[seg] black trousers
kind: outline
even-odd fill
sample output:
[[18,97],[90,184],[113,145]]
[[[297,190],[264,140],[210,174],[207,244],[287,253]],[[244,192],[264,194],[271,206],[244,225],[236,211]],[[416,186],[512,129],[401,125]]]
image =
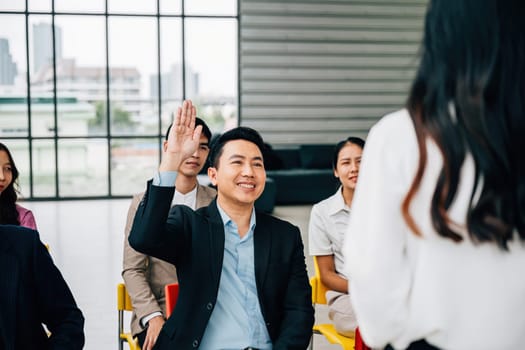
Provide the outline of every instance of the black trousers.
[[147,328],[142,331],[142,332],[137,334],[137,338],[140,346],[142,349],[146,336],[147,332]]
[[[428,343],[423,339],[412,343],[409,346],[406,350],[440,350],[440,349]],[[386,350],[395,350],[392,346],[388,345],[385,349]]]

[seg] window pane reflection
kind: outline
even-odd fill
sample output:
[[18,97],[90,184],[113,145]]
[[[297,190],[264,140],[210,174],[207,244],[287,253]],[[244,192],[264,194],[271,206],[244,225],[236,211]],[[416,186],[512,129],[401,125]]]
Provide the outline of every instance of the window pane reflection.
[[147,179],[151,178],[158,167],[159,161],[159,142],[158,138],[141,139],[113,139],[111,145],[111,154],[112,160],[111,164],[112,190],[112,195],[126,195],[138,193],[145,190],[145,183]]
[[[60,136],[97,136],[106,135],[107,126],[105,106],[107,84],[106,80],[105,47],[105,18],[98,17],[57,16],[55,20],[55,27],[64,33],[62,39],[63,54],[61,59],[57,61],[57,98],[63,102],[57,105],[58,117],[58,132]],[[87,32],[85,28],[91,28]]]
[[143,134],[156,134],[158,130],[158,109],[156,105],[156,99],[152,98],[149,80],[158,73],[157,34],[155,19],[151,18],[118,17],[110,19],[109,27],[110,55],[110,74],[111,132],[116,135]]
[[[183,96],[182,73],[182,23],[180,18],[167,18],[161,20],[161,64],[162,116],[162,121],[161,134],[165,132],[172,121],[174,113],[177,107],[181,105]],[[152,91],[156,91],[151,96],[158,95],[157,81],[155,77],[152,82]]]
[[186,29],[186,97],[193,99],[198,107],[199,115],[208,122],[213,132],[220,132],[237,125],[237,54],[236,21],[228,19],[188,19]]
[[24,136],[28,136],[27,88],[26,75],[27,66],[25,44],[26,39],[25,30],[25,17],[22,15],[0,15],[0,51],[0,137]]
[[[53,78],[54,74],[53,63],[53,35],[50,16],[29,16],[30,28],[29,44],[30,50],[30,62],[31,102],[32,117],[31,122],[32,136],[54,136],[55,131],[53,91]],[[61,30],[57,29],[55,33],[57,40],[56,51],[58,60],[62,54],[61,46],[62,38]]]
[[34,197],[54,197],[56,193],[56,175],[55,162],[56,164],[54,141],[52,140],[33,140],[32,144],[33,160],[32,158],[33,176],[33,193]]
[[140,14],[153,14],[157,12],[157,0],[108,0],[108,11],[111,13],[117,13]]
[[160,0],[160,12],[163,14],[176,15],[181,14],[181,8],[182,8],[181,4],[181,0]]
[[[26,33],[26,14],[18,14],[11,11],[25,11],[25,1],[0,1],[0,61],[0,139],[9,141],[17,151],[21,189],[23,197],[45,198],[129,195],[143,190],[145,180],[151,177],[159,162],[159,146],[176,110],[184,96],[193,100],[201,117],[209,124],[213,132],[221,132],[237,124],[237,18],[191,18],[192,15],[215,16],[236,16],[237,0],[185,0],[185,18],[178,17],[182,12],[182,0],[158,0],[159,12],[173,17],[157,17],[157,0],[108,0],[108,43],[106,43],[106,17],[99,14],[105,10],[106,0],[54,0],[55,28],[52,27],[51,0],[28,0],[28,29]],[[182,57],[182,20],[186,24],[186,58]],[[125,14],[115,16],[110,13]]]
[[55,11],[60,12],[76,12],[83,13],[81,12],[92,13],[103,13],[105,10],[105,0],[88,0],[90,1],[82,0],[54,0]]
[[108,158],[107,145],[107,140],[103,139],[63,139],[58,141],[59,185],[59,195],[65,197],[104,196],[108,194],[107,167]]
[[189,1],[185,1],[185,14],[188,15],[236,15],[237,11],[237,0],[191,0]]
[[[28,1],[29,11],[50,12],[51,10],[51,0],[30,0]],[[57,3],[57,1],[56,0],[55,3],[55,7]]]
[[22,1],[1,0],[0,1],[0,11],[24,11],[25,9],[25,3],[26,2]]

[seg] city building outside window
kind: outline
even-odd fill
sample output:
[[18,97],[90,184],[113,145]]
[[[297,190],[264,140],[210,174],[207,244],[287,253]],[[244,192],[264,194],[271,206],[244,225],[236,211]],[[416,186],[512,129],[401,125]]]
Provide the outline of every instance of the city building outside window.
[[237,0],[94,0],[89,2],[78,0],[40,0],[14,1],[0,0],[0,138],[11,150],[19,168],[22,198],[29,199],[88,198],[124,197],[143,190],[145,179],[150,178],[160,159],[160,148],[166,130],[176,109],[185,98],[190,98],[198,107],[198,115],[207,122],[214,133],[220,133],[238,124],[238,5]]

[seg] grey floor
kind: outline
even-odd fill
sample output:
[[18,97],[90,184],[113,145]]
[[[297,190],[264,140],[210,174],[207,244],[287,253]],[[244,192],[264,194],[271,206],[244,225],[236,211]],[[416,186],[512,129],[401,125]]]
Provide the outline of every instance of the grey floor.
[[[117,331],[116,286],[121,281],[122,253],[123,235],[127,211],[130,200],[88,200],[84,201],[23,202],[22,205],[32,210],[36,219],[42,241],[49,244],[52,257],[67,281],[86,319],[85,329],[87,350],[117,349]],[[312,259],[308,255],[307,227],[311,206],[280,206],[275,208],[274,215],[291,222],[300,227],[305,245],[309,275],[313,275]],[[341,349],[339,346],[331,345],[321,336],[315,335],[314,340],[314,349],[319,350]],[[316,322],[327,322],[326,309],[318,306],[316,313]]]

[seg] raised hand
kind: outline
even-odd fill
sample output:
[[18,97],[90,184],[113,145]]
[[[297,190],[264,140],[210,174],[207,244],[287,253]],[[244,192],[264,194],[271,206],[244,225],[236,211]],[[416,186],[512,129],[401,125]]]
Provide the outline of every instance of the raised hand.
[[192,104],[191,100],[185,100],[182,105],[182,107],[179,107],[173,121],[173,125],[168,136],[167,145],[163,155],[159,171],[177,171],[181,163],[192,155],[198,149],[200,136],[202,130],[202,126],[195,127],[196,109]]

